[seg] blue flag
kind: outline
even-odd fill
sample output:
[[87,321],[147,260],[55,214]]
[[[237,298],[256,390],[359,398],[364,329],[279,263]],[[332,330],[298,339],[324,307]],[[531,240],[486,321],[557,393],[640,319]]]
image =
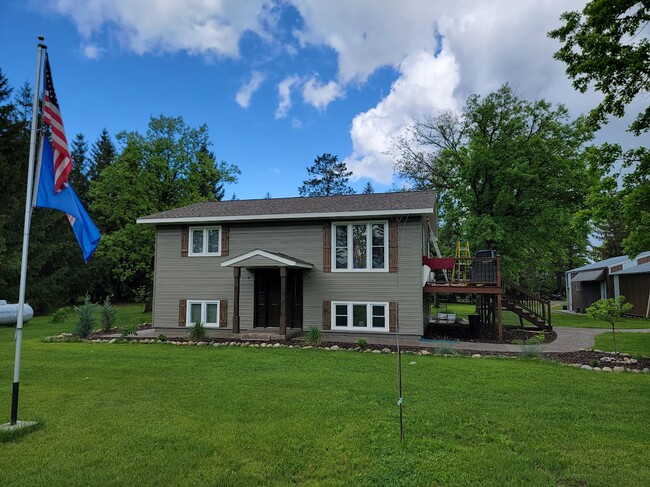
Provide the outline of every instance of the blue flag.
[[73,231],[82,250],[84,259],[86,263],[97,247],[101,237],[99,230],[95,225],[83,207],[72,187],[69,185],[58,193],[54,193],[54,169],[53,152],[48,139],[42,138],[41,164],[40,173],[38,179],[37,197],[35,207],[50,208],[65,212],[72,226]]

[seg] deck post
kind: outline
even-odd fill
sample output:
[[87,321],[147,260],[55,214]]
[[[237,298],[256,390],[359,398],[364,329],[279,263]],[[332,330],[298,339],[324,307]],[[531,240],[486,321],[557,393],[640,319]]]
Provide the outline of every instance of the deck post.
[[500,293],[496,295],[497,308],[498,318],[498,325],[499,341],[503,341],[503,335],[502,314],[502,294]]
[[279,331],[280,335],[286,335],[286,308],[287,286],[287,267],[280,267],[280,310],[279,327]]
[[233,334],[240,334],[240,305],[240,285],[241,267],[233,267],[234,275],[234,288],[233,311],[233,321],[232,330]]

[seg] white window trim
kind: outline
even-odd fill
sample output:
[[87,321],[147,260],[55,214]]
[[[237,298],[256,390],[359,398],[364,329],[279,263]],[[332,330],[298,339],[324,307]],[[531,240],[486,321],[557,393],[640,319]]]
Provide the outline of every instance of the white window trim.
[[[371,220],[369,221],[347,221],[333,222],[331,226],[331,272],[389,272],[389,226],[387,220]],[[366,241],[367,243],[366,256],[366,268],[356,269],[353,266],[353,244],[352,225],[367,225]],[[371,229],[373,224],[379,224],[384,225],[384,268],[372,268],[372,233]],[[348,260],[346,268],[342,269],[337,268],[336,253],[337,246],[336,243],[336,226],[342,226],[346,225],[348,230],[347,247],[347,256]]]
[[[189,228],[188,249],[188,256],[221,256],[222,244],[221,240],[222,238],[222,231],[221,226],[195,226]],[[208,230],[218,230],[219,234],[219,252],[208,252]],[[203,230],[203,250],[199,253],[195,253],[193,250],[193,232],[197,230]]]
[[[219,328],[220,324],[219,322],[220,318],[220,301],[216,300],[203,301],[199,300],[188,300],[186,308],[186,327],[194,327],[195,323],[191,321],[191,309],[193,304],[201,304],[201,321],[205,328]],[[207,323],[207,305],[217,305],[217,323]]]
[[[347,331],[369,333],[387,333],[390,329],[389,302],[342,302],[332,301],[331,306],[331,331]],[[353,326],[352,322],[353,318],[353,305],[366,305],[366,327]],[[372,327],[372,306],[380,306],[384,307],[385,326],[382,328]],[[347,306],[347,314],[348,322],[346,326],[336,326],[336,305],[341,306]]]

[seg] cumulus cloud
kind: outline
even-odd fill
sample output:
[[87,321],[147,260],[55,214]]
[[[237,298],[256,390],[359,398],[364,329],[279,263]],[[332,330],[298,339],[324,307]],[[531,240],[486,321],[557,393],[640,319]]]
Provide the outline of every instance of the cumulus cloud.
[[93,44],[86,44],[81,46],[81,51],[84,57],[95,60],[100,58],[105,50]]
[[445,52],[436,57],[432,53],[425,51],[417,51],[404,59],[399,68],[400,77],[393,83],[389,94],[373,108],[356,116],[352,123],[351,135],[354,153],[345,159],[348,168],[352,170],[355,178],[367,177],[384,184],[390,184],[393,176],[393,159],[385,153],[389,150],[393,138],[403,134],[405,129],[412,121],[425,115],[449,109],[454,110],[459,108],[453,93],[459,82],[459,68],[453,56]]
[[243,108],[248,108],[252,96],[259,88],[263,82],[265,78],[263,74],[257,71],[253,71],[252,75],[250,80],[240,88],[236,95],[235,99],[238,104]]
[[278,85],[278,94],[279,102],[275,114],[275,119],[280,119],[285,118],[292,105],[291,92],[293,86],[300,82],[300,77],[296,75],[292,75],[282,80]]
[[303,100],[309,104],[320,110],[324,109],[335,99],[343,97],[344,93],[340,85],[334,81],[330,81],[326,84],[322,84],[316,77],[311,77],[305,84],[303,88]]
[[87,40],[108,28],[124,47],[140,54],[155,51],[173,52],[185,51],[191,54],[214,54],[230,57],[239,57],[239,38],[246,31],[256,32],[263,37],[269,37],[264,27],[272,22],[267,0],[249,0],[242,2],[231,0],[213,1],[201,0],[100,0],[53,0],[49,7],[73,19],[82,37]]

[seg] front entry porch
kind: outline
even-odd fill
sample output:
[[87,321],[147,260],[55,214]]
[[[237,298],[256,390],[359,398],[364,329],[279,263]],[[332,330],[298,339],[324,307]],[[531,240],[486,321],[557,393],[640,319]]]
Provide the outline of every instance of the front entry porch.
[[252,272],[254,277],[253,302],[243,304],[253,306],[253,315],[252,330],[247,330],[247,334],[272,333],[277,329],[277,335],[288,336],[288,330],[294,330],[298,333],[302,330],[303,322],[303,278],[304,272],[312,269],[314,265],[286,255],[257,249],[224,262],[220,265],[233,268],[234,295],[233,304],[233,334],[239,334],[241,322],[240,309],[241,305],[240,300],[241,271],[242,267]]

